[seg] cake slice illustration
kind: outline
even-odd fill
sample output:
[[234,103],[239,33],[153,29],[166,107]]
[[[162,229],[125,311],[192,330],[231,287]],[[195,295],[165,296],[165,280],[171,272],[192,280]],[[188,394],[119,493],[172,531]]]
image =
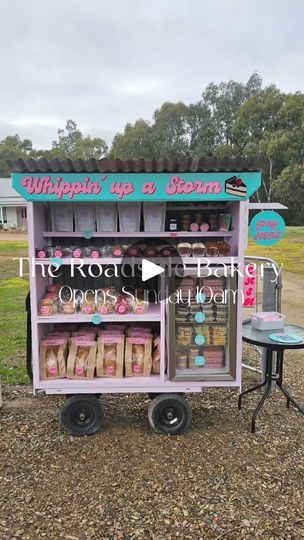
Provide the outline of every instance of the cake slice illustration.
[[241,197],[246,197],[247,191],[247,187],[244,183],[240,177],[235,176],[231,177],[225,181],[225,193]]

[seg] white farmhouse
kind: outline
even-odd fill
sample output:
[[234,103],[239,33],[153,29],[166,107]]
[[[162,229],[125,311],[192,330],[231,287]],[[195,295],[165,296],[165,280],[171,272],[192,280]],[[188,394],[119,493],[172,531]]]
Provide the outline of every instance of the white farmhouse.
[[0,178],[0,227],[4,229],[19,228],[27,228],[27,210],[25,201],[15,190],[12,186],[11,178]]

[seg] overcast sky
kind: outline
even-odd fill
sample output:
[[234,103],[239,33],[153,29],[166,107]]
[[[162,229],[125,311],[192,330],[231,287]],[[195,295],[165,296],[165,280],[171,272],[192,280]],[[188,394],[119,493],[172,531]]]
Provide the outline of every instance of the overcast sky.
[[72,118],[83,132],[102,137],[110,144],[115,132],[122,131],[126,123],[140,118],[151,119],[154,110],[165,101],[182,101],[189,103],[198,100],[203,90],[209,82],[233,79],[245,82],[256,69],[266,84],[275,83],[284,91],[304,90],[304,35],[303,28],[304,0],[67,0],[0,0],[0,30],[1,42],[0,65],[0,140],[7,135],[19,133],[22,138],[29,137],[37,148],[48,147],[56,136],[57,129],[64,126],[68,118]]

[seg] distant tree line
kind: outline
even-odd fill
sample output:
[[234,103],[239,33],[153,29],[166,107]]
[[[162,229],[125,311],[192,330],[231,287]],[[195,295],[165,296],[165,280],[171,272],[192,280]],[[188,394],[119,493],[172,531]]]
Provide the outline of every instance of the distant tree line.
[[189,105],[166,102],[154,112],[151,123],[140,118],[133,124],[127,123],[123,132],[115,134],[110,150],[103,138],[84,136],[73,120],[68,120],[65,129],[59,129],[50,149],[44,150],[35,150],[30,139],[20,139],[19,135],[9,136],[0,141],[0,176],[8,176],[10,172],[6,164],[7,159],[25,158],[34,157],[84,159],[107,157],[111,158],[132,159],[144,158],[149,159],[174,158],[198,158],[202,156],[254,156],[262,154],[269,160],[263,174],[263,186],[256,197],[262,201],[280,201],[289,207],[286,217],[289,224],[304,225],[304,94],[300,92],[290,93],[283,93],[274,85],[263,87],[261,77],[255,72],[245,84],[234,81],[209,84],[198,101]]

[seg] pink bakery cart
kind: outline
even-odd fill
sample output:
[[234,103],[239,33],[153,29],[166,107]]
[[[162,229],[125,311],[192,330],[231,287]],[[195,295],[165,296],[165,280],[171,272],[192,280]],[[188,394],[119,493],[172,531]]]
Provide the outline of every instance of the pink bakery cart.
[[[13,187],[27,200],[30,273],[30,293],[28,339],[28,354],[31,360],[34,393],[61,394],[67,398],[61,414],[62,426],[73,435],[93,435],[100,429],[103,419],[101,396],[107,393],[146,393],[151,399],[148,409],[149,423],[156,432],[175,434],[183,433],[190,424],[191,412],[185,394],[192,392],[201,392],[207,387],[241,387],[242,295],[249,198],[261,186],[261,162],[257,159],[203,158],[198,160],[127,161],[113,160],[19,160],[11,162]],[[125,266],[135,274],[122,276]],[[182,265],[183,273],[175,270]],[[149,275],[143,273],[144,265]]]

